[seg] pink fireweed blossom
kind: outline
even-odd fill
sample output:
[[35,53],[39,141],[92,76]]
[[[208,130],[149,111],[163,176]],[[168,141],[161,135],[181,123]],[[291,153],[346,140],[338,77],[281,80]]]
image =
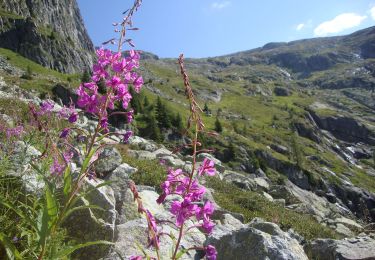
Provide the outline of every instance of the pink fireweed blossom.
[[209,260],[216,260],[217,256],[217,252],[215,247],[211,245],[209,245],[205,248],[206,252],[206,259]]
[[198,170],[198,175],[201,176],[204,174],[206,174],[210,176],[214,176],[216,172],[215,168],[214,167],[214,161],[210,160],[207,158],[206,157],[200,166]]
[[133,120],[134,110],[132,109],[126,114],[127,116],[127,123],[130,124]]
[[147,210],[145,211],[148,223],[149,229],[152,232],[149,232],[148,240],[149,242],[149,246],[152,246],[156,248],[159,248],[159,243],[160,243],[158,234],[157,229],[156,221],[154,217],[149,210]]
[[190,198],[183,198],[185,199],[181,202],[177,201],[173,201],[172,203],[170,212],[176,217],[176,226],[181,227],[184,222],[189,218],[194,215],[198,207],[197,205],[193,204]]
[[143,260],[143,257],[141,256],[130,256],[129,260]]
[[51,100],[43,100],[40,106],[39,116],[40,115],[50,114],[52,111],[54,107],[54,102]]

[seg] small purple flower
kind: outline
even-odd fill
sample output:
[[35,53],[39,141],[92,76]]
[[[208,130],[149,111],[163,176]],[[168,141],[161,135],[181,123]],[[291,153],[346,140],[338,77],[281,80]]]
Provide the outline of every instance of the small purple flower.
[[108,119],[107,118],[103,118],[102,120],[101,118],[100,124],[103,129],[107,129],[108,127]]
[[214,176],[216,172],[216,171],[214,167],[214,161],[210,160],[207,158],[205,158],[198,170],[198,175],[200,176],[206,173],[206,174],[210,176]]
[[59,137],[65,139],[69,134],[71,129],[69,128],[64,128],[61,132]]
[[72,115],[71,113],[68,119],[69,122],[71,123],[75,123],[78,119],[78,113],[77,112],[73,112]]
[[132,109],[128,112],[127,113],[127,121],[129,125],[133,120],[134,110]]
[[141,256],[130,256],[129,260],[141,260],[144,258]]
[[49,113],[53,110],[54,106],[54,102],[50,100],[46,100],[42,102],[40,106],[40,115],[43,115]]
[[133,135],[133,132],[131,131],[126,131],[124,135],[123,133],[123,141],[124,143],[128,143],[129,142],[129,138]]
[[211,245],[208,245],[206,248],[206,259],[209,260],[216,260],[217,256],[217,252],[215,247]]
[[20,137],[24,131],[23,125],[22,127],[21,125],[13,128],[7,128],[6,131],[6,136],[8,139],[12,137]]
[[53,163],[50,168],[50,171],[52,175],[60,175],[64,170],[65,166],[61,164],[60,164],[59,160],[55,157]]

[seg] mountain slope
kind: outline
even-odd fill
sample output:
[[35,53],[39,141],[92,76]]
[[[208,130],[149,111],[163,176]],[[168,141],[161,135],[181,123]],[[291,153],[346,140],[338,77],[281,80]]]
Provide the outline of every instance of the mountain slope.
[[46,67],[67,73],[81,72],[86,68],[91,68],[93,61],[94,48],[85,28],[83,22],[78,6],[75,0],[42,1],[20,0],[22,1],[4,0],[0,5],[0,47],[7,48],[12,50]]

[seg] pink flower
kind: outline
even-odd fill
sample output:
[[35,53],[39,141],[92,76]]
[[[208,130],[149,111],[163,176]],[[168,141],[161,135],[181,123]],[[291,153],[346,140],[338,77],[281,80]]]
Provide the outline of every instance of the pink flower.
[[208,245],[206,248],[206,259],[209,260],[216,260],[217,256],[217,252],[215,247],[211,245]]
[[141,76],[137,77],[133,82],[133,85],[135,89],[136,92],[139,93],[144,82],[142,77]]
[[61,164],[60,163],[56,156],[53,161],[53,163],[50,168],[50,171],[52,175],[60,175],[64,170],[65,169],[65,165]]
[[194,215],[198,207],[197,205],[193,204],[189,198],[183,198],[185,199],[181,202],[177,201],[173,201],[171,207],[170,211],[172,214],[176,216],[176,226],[181,227],[185,221],[189,218]]
[[141,260],[144,258],[141,256],[130,256],[129,260]]
[[130,124],[133,120],[134,110],[132,109],[126,114],[127,116],[127,123]]
[[206,174],[210,176],[214,176],[216,172],[215,168],[214,167],[214,163],[213,161],[208,159],[209,158],[205,158],[198,170],[198,175],[201,176],[204,174]]
[[202,226],[201,226],[207,234],[210,234],[215,226],[215,224],[208,218],[209,219],[204,219]]
[[149,210],[146,210],[146,213],[148,221],[149,229],[152,229],[153,233],[154,234],[149,234],[148,241],[149,239],[149,246],[153,246],[154,247],[159,248],[159,238],[157,232],[157,228],[156,221],[154,217]]
[[50,100],[46,100],[42,102],[40,106],[40,115],[43,115],[49,113],[53,110],[54,106],[54,102]]
[[121,83],[121,78],[117,77],[118,76],[113,76],[112,79],[111,79],[106,82],[107,86],[109,86],[113,88],[114,88]]
[[206,201],[205,205],[197,211],[197,216],[196,214],[197,219],[202,219],[212,215],[214,211],[214,206],[212,202],[208,201]]

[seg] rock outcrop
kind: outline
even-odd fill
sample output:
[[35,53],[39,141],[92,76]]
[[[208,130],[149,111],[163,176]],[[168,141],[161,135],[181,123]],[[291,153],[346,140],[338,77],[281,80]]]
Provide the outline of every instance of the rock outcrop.
[[22,1],[4,0],[0,6],[2,13],[0,17],[0,47],[10,49],[44,66],[66,73],[80,73],[85,69],[92,68],[93,60],[94,47],[85,28],[76,0],[60,0],[36,1],[26,0]]
[[231,228],[225,225],[215,227],[212,235],[207,239],[206,243],[214,245],[218,252],[218,259],[248,259],[261,260],[265,259],[280,260],[306,260],[308,259],[304,252],[302,247],[297,240],[293,238],[287,233],[282,231],[276,224],[263,221],[259,219],[255,219],[254,221],[246,225],[236,225]]
[[314,241],[310,244],[305,247],[305,249],[308,255],[311,255],[311,259],[316,260],[356,260],[368,260],[375,259],[375,243],[374,236],[358,236],[358,237],[342,240],[323,239],[319,239]]

